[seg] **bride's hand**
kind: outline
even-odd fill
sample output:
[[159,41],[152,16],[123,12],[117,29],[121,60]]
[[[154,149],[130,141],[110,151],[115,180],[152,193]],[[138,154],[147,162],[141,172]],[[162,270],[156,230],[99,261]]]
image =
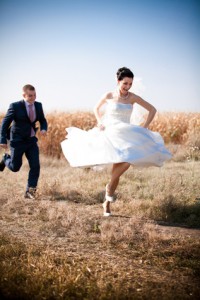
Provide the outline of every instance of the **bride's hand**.
[[100,130],[104,130],[105,128],[105,126],[103,124],[99,123],[98,122],[97,126]]

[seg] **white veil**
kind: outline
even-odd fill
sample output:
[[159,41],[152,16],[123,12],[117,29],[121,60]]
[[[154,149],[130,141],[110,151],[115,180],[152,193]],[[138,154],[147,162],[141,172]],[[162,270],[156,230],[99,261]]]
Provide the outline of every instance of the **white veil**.
[[[136,103],[135,103],[133,107],[132,115],[131,116],[130,123],[135,125],[139,125],[143,124],[146,119],[146,118],[148,111],[144,108]],[[131,90],[136,94],[141,96],[141,98],[145,90],[145,87],[142,82],[142,79],[137,77],[134,77],[133,86]]]

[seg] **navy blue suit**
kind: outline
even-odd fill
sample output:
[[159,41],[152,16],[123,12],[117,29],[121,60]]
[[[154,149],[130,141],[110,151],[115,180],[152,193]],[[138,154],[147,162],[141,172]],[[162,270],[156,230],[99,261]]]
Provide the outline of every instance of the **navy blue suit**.
[[16,172],[21,168],[22,162],[22,157],[24,153],[28,160],[30,168],[28,180],[27,189],[30,187],[36,188],[40,172],[39,151],[37,143],[37,139],[35,136],[31,137],[31,128],[33,128],[36,134],[37,129],[36,126],[36,122],[39,121],[40,125],[40,130],[47,130],[47,122],[44,115],[43,111],[42,104],[36,101],[34,102],[35,108],[35,113],[36,117],[34,121],[35,122],[31,122],[28,116],[24,100],[20,100],[22,101],[15,102],[11,104],[2,122],[0,133],[0,144],[7,144],[8,134],[9,133],[11,155],[7,155],[4,160],[5,164],[11,171]]

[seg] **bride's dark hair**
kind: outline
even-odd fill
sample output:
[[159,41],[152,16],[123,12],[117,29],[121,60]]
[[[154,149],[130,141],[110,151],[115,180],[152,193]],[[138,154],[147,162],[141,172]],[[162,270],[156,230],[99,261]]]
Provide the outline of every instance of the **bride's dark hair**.
[[131,70],[125,67],[121,67],[123,68],[119,68],[116,74],[117,75],[117,79],[120,80],[122,80],[126,77],[130,78],[134,78],[134,75]]

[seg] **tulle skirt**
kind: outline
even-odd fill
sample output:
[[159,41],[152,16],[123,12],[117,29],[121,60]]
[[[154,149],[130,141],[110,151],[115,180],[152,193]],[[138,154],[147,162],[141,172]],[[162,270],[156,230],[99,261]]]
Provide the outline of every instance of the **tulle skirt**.
[[145,167],[154,166],[161,167],[165,161],[170,159],[172,156],[170,152],[166,149],[162,136],[158,132],[154,132],[141,126],[120,122],[106,127],[105,130],[101,130],[95,126],[92,130],[85,131],[75,127],[66,128],[67,136],[65,140],[61,142],[62,151],[67,160],[72,167],[88,167],[112,164],[114,163],[127,162],[138,167]]

